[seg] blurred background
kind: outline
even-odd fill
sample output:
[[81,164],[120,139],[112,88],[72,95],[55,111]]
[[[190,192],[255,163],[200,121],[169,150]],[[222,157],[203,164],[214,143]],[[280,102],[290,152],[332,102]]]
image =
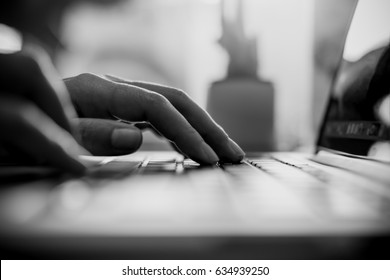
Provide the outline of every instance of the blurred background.
[[[248,151],[311,149],[322,117],[332,72],[341,53],[342,39],[354,0],[297,0],[293,1],[277,0],[124,0],[111,5],[99,5],[91,3],[77,4],[67,11],[60,39],[64,47],[53,60],[61,76],[66,77],[85,72],[116,75],[131,80],[144,80],[181,88],[203,107],[210,109],[210,113],[222,124],[235,123],[237,127],[226,127],[227,132]],[[234,55],[240,61],[256,61],[255,77],[238,73],[229,76],[229,70]],[[0,32],[0,45],[4,49],[17,47],[18,37],[2,26]],[[167,147],[166,143],[151,135],[146,135],[144,147],[154,149]],[[234,54],[219,42],[222,36],[229,37],[231,48],[241,50]],[[239,137],[250,131],[254,135],[255,143],[249,143]],[[240,38],[248,44],[238,47],[233,38]],[[249,56],[242,58],[239,53],[245,52],[245,46],[251,49]],[[246,91],[254,96],[245,98],[254,102],[245,102],[243,97]],[[222,19],[231,23],[224,26]],[[233,104],[237,110],[228,107]]]

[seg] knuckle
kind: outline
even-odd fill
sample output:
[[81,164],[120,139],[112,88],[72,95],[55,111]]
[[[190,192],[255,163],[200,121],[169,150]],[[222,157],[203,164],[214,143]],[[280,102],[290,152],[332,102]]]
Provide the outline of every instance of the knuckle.
[[91,73],[82,73],[78,75],[74,78],[77,82],[78,82],[82,84],[87,83],[88,83],[92,80],[97,78],[97,76]]
[[145,97],[148,106],[149,106],[156,107],[154,106],[162,107],[166,107],[170,105],[170,104],[169,100],[165,97],[159,94],[150,92],[152,93],[145,94],[144,99]]
[[178,98],[187,100],[190,99],[190,98],[187,93],[180,89],[174,89],[174,92],[175,94]]
[[170,100],[172,100],[172,103],[183,104],[187,103],[191,101],[191,99],[188,94],[184,91],[180,89],[176,88],[168,88],[164,90],[165,94],[169,99]]
[[184,104],[191,102],[191,98],[189,97],[187,93],[182,90],[178,89],[174,89],[175,97],[179,102],[179,103]]

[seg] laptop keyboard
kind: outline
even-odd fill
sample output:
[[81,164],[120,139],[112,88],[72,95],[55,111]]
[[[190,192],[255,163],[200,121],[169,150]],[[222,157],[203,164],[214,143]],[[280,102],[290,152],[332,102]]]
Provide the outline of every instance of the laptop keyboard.
[[219,171],[219,177],[224,176],[232,177],[237,180],[245,180],[245,176],[249,180],[254,177],[269,177],[281,183],[286,182],[291,185],[292,184],[300,186],[304,186],[308,185],[312,186],[327,183],[329,175],[323,171],[312,166],[306,162],[296,163],[285,162],[275,158],[268,157],[244,160],[241,164],[223,164],[217,165],[211,168],[200,165],[190,159],[184,159],[180,158],[169,158],[161,159],[147,158],[140,162],[134,162],[131,164],[125,161],[124,162],[114,161],[108,162],[101,166],[96,173],[92,173],[96,177],[104,177],[108,175],[112,178],[119,178],[130,175],[182,175],[195,174],[201,172]]
[[[323,171],[312,166],[306,163],[294,164],[269,157],[249,159],[240,164],[226,164],[216,165],[214,168],[236,176],[245,176],[248,172],[251,173],[255,170],[266,173],[274,178],[286,181],[297,181],[313,183],[313,179],[319,182],[327,183],[329,175]],[[195,170],[210,169],[210,167],[205,167],[189,159],[166,159],[158,160],[148,158],[141,162],[130,164],[126,162],[110,161],[99,167],[99,174],[114,173],[123,175],[136,174],[178,174],[187,173]]]
[[[311,184],[314,178],[315,181],[327,183],[329,175],[325,172],[308,164],[309,163],[294,164],[282,161],[278,159],[267,157],[268,158],[249,159],[240,164],[221,164],[214,167],[232,174],[238,175],[240,174],[244,176],[246,172],[252,172],[257,169],[258,171],[267,173],[269,175],[278,179],[291,181],[292,180],[299,180],[310,181]],[[139,167],[136,173],[140,174],[169,173],[174,173],[179,174],[193,170],[204,169],[206,168],[197,163],[189,159],[180,160],[176,159],[162,160],[153,160],[145,159]]]
[[249,163],[255,167],[279,179],[286,180],[305,180],[313,179],[326,183],[329,181],[329,174],[324,171],[313,166],[307,163],[294,163],[288,162],[273,158],[266,158],[264,159],[248,160]]

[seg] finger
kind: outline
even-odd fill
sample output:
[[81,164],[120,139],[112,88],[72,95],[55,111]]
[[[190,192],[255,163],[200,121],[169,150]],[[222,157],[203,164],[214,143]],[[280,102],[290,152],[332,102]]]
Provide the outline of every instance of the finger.
[[65,82],[71,94],[81,111],[89,117],[98,118],[111,118],[115,116],[121,119],[132,121],[147,121],[165,137],[175,143],[181,151],[193,159],[201,163],[208,164],[215,164],[219,159],[215,153],[199,134],[165,97],[152,91],[130,85],[120,84],[89,74],[84,74]]
[[24,54],[19,53],[8,55],[0,55],[0,62],[1,66],[0,75],[0,83],[3,91],[13,95],[21,96],[35,103],[41,110],[61,127],[70,132],[71,128],[68,119],[76,117],[76,113],[70,101],[69,95],[61,79],[55,77],[55,71],[48,61],[40,64],[33,58]]
[[77,156],[84,151],[69,133],[60,127],[54,122],[38,108],[31,103],[21,99],[7,96],[0,96],[0,129],[2,133],[1,140],[5,143],[20,150],[33,158],[40,164],[47,164],[65,171],[76,174],[82,174],[85,170],[85,166],[78,161]]
[[142,142],[142,134],[139,129],[131,125],[122,123],[118,121],[86,118],[83,118],[75,120],[77,128],[81,137],[82,145],[90,152],[95,155],[107,156],[110,155],[119,155],[128,154],[136,151],[140,146]]
[[231,139],[228,136],[224,130],[211,118],[209,114],[198,105],[185,93],[177,89],[150,83],[138,82],[131,82],[112,76],[106,75],[107,78],[113,81],[139,87],[159,93],[168,99],[172,104],[188,121],[200,134],[203,138],[217,153],[221,160],[231,162],[238,162],[242,160],[245,154],[241,148]]

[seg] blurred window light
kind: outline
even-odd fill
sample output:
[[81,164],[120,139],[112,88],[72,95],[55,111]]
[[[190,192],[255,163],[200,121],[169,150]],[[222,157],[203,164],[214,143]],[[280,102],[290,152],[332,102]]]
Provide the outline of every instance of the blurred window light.
[[[390,26],[390,20],[389,14],[390,8],[390,1],[386,0],[360,0],[356,9],[354,21],[347,38],[344,54],[344,58],[349,61],[356,61],[369,52],[388,43],[389,35],[386,28],[382,26]],[[372,32],[372,30],[376,30],[378,32]]]
[[6,25],[0,24],[0,53],[11,53],[16,52],[21,50],[22,44],[22,37],[20,33],[14,29]]

